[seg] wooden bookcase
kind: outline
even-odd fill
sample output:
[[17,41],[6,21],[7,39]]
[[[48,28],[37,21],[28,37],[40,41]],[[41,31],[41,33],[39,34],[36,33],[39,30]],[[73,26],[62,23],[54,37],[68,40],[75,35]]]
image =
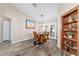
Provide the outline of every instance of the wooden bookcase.
[[61,48],[65,55],[69,56],[72,55],[76,55],[77,56],[78,55],[79,57],[79,6],[77,6],[75,7],[62,15],[61,20],[62,18],[61,24],[62,22],[61,35]]

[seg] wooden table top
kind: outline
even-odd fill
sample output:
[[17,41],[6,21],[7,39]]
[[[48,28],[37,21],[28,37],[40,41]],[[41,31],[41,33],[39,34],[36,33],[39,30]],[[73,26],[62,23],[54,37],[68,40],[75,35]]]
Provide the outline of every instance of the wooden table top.
[[36,34],[48,34],[48,32],[44,33],[45,32],[39,32]]

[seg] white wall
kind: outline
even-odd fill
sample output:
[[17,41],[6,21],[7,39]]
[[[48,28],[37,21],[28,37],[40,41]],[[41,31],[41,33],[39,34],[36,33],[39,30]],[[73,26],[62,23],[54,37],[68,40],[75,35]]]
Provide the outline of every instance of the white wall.
[[29,16],[27,15],[26,15],[20,11],[13,7],[9,5],[5,4],[0,4],[0,13],[1,15],[0,16],[4,16],[10,18],[11,20],[11,37],[12,43],[24,40],[31,39],[32,35],[32,31],[35,30],[37,29],[26,29],[25,27],[26,23],[26,19],[29,18],[33,19]]
[[0,18],[0,43],[2,40],[2,18]]
[[60,38],[61,40],[60,36],[61,34],[60,31],[61,33],[60,27],[61,29],[61,18],[60,18],[62,14],[66,12],[71,9],[77,5],[79,5],[78,3],[66,3],[62,4],[58,10],[59,10],[58,15],[58,38],[57,45],[60,49]]

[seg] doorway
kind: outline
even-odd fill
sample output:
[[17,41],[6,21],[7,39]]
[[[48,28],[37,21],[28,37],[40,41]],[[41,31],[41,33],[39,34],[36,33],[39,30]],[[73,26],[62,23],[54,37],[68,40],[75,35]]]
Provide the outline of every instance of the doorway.
[[2,32],[3,36],[2,42],[11,42],[10,37],[10,27],[11,23],[10,25],[10,19],[8,18],[4,18],[2,21],[2,26],[3,34]]

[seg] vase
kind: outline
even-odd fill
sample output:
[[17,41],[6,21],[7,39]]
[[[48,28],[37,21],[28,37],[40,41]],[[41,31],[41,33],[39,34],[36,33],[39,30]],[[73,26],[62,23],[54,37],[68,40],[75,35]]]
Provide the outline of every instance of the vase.
[[69,39],[72,39],[72,36],[68,36]]

